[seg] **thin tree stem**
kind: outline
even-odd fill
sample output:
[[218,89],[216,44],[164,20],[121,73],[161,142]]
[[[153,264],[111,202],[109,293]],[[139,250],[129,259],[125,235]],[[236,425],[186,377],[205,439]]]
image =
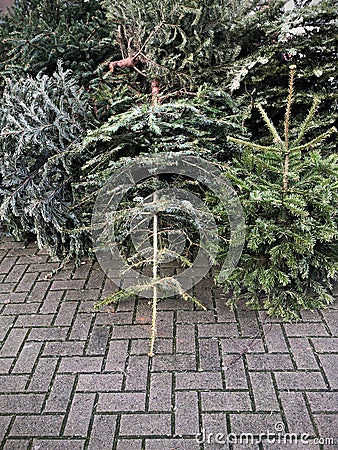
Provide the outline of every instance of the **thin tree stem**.
[[[156,325],[157,307],[158,295],[156,282],[158,273],[158,217],[157,213],[154,213],[153,218],[153,276],[154,284],[153,288],[152,311],[152,315],[151,336],[149,356],[152,357],[154,356],[154,344],[156,336]],[[157,194],[155,191],[153,195],[154,204],[156,205],[157,198]]]

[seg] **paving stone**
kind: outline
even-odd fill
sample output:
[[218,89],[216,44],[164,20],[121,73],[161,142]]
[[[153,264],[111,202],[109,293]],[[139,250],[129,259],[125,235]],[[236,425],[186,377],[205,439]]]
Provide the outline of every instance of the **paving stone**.
[[331,337],[327,337],[329,338],[313,338],[311,339],[315,348],[316,352],[321,353],[338,353],[338,336],[337,338]]
[[327,324],[333,336],[338,336],[338,310],[336,309],[331,309],[329,310],[323,311],[322,313]]
[[51,284],[50,290],[73,290],[82,289],[84,285],[84,280],[72,280],[66,279],[68,280],[56,280],[52,281],[52,286]]
[[12,417],[10,416],[0,416],[0,442],[4,440],[3,439],[9,427]]
[[172,407],[172,373],[152,373],[151,378],[149,400],[149,411],[171,411]]
[[8,283],[15,282],[15,283],[19,281],[23,274],[26,270],[27,269],[27,265],[21,265],[15,264],[9,272],[6,278],[5,277],[5,282]]
[[105,373],[98,374],[80,374],[78,380],[77,387],[77,391],[103,392],[118,391],[122,388],[123,377],[122,373],[109,374]]
[[[2,315],[1,317],[0,315],[0,341],[2,341],[4,340],[7,333],[8,333],[14,322],[15,318],[13,317],[6,316]],[[12,306],[10,305],[6,305],[5,310],[6,311],[7,306]]]
[[110,331],[109,327],[95,325],[90,335],[89,342],[86,353],[88,355],[103,355],[105,354],[109,336],[109,331]]
[[57,364],[57,360],[50,358],[41,358],[38,362],[30,382],[28,390],[33,391],[38,391],[45,392],[49,391],[53,375]]
[[219,412],[242,411],[250,411],[252,410],[250,398],[248,392],[240,392],[225,391],[221,392],[201,392],[202,404],[202,411]]
[[68,416],[65,429],[64,431],[64,435],[75,436],[81,436],[86,437],[88,433],[89,424],[92,416],[92,412],[94,404],[95,397],[95,393],[75,393],[72,402]]
[[171,414],[146,413],[148,414],[126,414],[122,415],[120,425],[120,436],[133,436],[138,437],[156,435],[167,436],[171,435]]
[[306,394],[309,401],[312,412],[326,412],[330,411],[334,412],[338,412],[338,392],[309,392]]
[[148,356],[133,356],[129,358],[129,363],[126,372],[127,373],[125,389],[134,391],[137,390],[144,390],[146,389],[148,373]]
[[28,375],[15,375],[17,376],[9,375],[1,375],[0,378],[0,391],[1,393],[12,392],[16,392],[25,391],[25,386],[28,381],[29,377]]
[[150,325],[114,325],[112,335],[112,339],[131,338],[148,338],[150,334]]
[[175,418],[175,434],[180,436],[185,435],[195,435],[199,430],[199,413],[197,392],[188,391],[186,392],[177,392],[176,395]]
[[29,295],[29,297],[32,301],[37,302],[42,301],[46,295],[47,292],[52,282],[48,281],[39,281],[34,284],[34,285]]
[[[126,325],[131,324],[133,316],[133,311],[126,311],[118,312],[112,309],[114,308],[109,306],[106,310],[101,310],[96,313],[96,322],[95,320],[96,325],[104,325],[108,326],[117,325]],[[117,330],[113,336],[118,335]]]
[[177,324],[176,329],[176,349],[177,353],[195,353],[195,326],[192,324]]
[[70,336],[70,339],[79,340],[87,340],[89,333],[89,332],[93,318],[92,314],[81,313],[83,314],[77,314],[77,315],[73,324]]
[[128,340],[111,340],[110,343],[109,349],[105,366],[105,371],[120,371],[118,372],[124,371],[128,352],[128,344],[129,346]]
[[13,369],[13,373],[31,373],[32,369],[42,347],[42,343],[34,342],[26,342],[20,352],[17,360]]
[[199,339],[198,343],[199,345],[199,368],[206,371],[220,371],[221,369],[219,349],[219,345],[217,340],[203,339]]
[[318,365],[311,346],[309,340],[306,338],[299,337],[301,338],[290,338],[289,341],[293,356],[295,360],[298,369],[305,369],[320,370]]
[[338,378],[337,374],[338,360],[338,353],[336,354],[320,355],[320,361],[324,369],[325,373],[326,376],[330,384],[331,389],[338,389]]
[[284,412],[286,417],[287,422],[289,431],[291,433],[303,434],[304,433],[311,435],[315,434],[311,420],[306,405],[304,398],[302,393],[296,392],[281,392],[280,395]]
[[[200,448],[199,444],[196,440],[192,439],[147,439],[146,442],[145,450],[159,450],[157,449],[166,450],[199,450]],[[134,450],[134,448],[130,447],[130,450]]]
[[63,301],[61,304],[60,309],[54,322],[54,326],[70,326],[72,323],[75,312],[78,305],[74,302],[67,302]]
[[29,439],[26,439],[19,438],[15,439],[7,439],[6,442],[2,448],[4,449],[2,450],[26,450],[29,448],[30,444],[30,443]]
[[281,325],[273,323],[263,325],[264,335],[266,344],[268,348],[269,353],[279,353],[283,352],[288,353],[289,351],[284,335]]
[[90,301],[90,300],[94,302],[94,304],[98,301],[100,294],[100,289],[90,289],[88,288],[86,289],[68,290],[65,295],[66,300],[79,300],[81,303],[85,301]]
[[39,303],[11,303],[6,305],[2,314],[5,315],[24,315],[37,313],[39,308]]
[[49,341],[51,342],[46,342],[43,353],[44,356],[79,356],[83,355],[84,351],[85,342],[81,341],[63,341],[59,342],[53,341]]
[[156,372],[161,371],[173,371],[177,372],[182,371],[192,370],[196,369],[196,359],[195,355],[191,354],[167,354],[163,355],[155,355],[153,359],[152,371]]
[[294,324],[284,324],[287,336],[297,336],[301,337],[305,336],[309,337],[328,336],[328,333],[325,327],[322,323],[298,323]]
[[143,450],[142,443],[141,439],[119,439],[117,443],[117,445],[116,450]]
[[100,393],[97,406],[97,411],[100,412],[126,412],[145,411],[145,399],[146,397],[144,392],[116,392],[114,393]]
[[2,414],[29,413],[39,413],[41,409],[45,396],[42,394],[37,394],[28,393],[24,394],[18,394],[6,395],[0,394],[0,410]]
[[226,386],[227,389],[248,389],[247,375],[244,364],[243,357],[233,356],[227,356],[223,357],[224,367],[224,374]]
[[36,314],[28,315],[30,314],[25,314],[19,316],[15,324],[16,327],[46,327],[50,326],[54,317],[54,315],[48,314]]
[[95,414],[92,427],[90,434],[90,438],[88,448],[88,450],[101,450],[109,449],[113,448],[114,437],[116,424],[116,416],[109,415],[105,415]]
[[[204,445],[205,449],[216,449],[220,448],[223,450],[230,449],[226,442],[226,437],[229,431],[227,428],[226,413],[204,413],[202,416],[202,429],[199,435],[196,436],[197,441],[205,444]],[[215,441],[225,441],[225,444],[219,444]]]
[[50,439],[46,440],[42,439],[33,439],[33,450],[83,450],[84,448],[85,440],[77,439],[71,439]]
[[228,338],[224,339],[221,339],[221,343],[222,349],[224,354],[231,354],[235,353],[238,354],[242,354],[251,352],[260,353],[265,353],[263,342],[261,338]]
[[338,414],[317,414],[313,416],[318,429],[319,435],[318,437],[321,438],[334,440],[333,444],[330,442],[331,447],[327,444],[327,449],[333,448],[332,446],[336,447],[338,443]]
[[12,436],[33,436],[40,437],[58,435],[60,431],[63,419],[63,416],[49,415],[40,415],[36,416],[32,415],[30,416],[16,416],[10,434]]
[[237,314],[241,332],[241,336],[244,337],[249,337],[260,336],[260,331],[258,323],[256,314],[253,310],[249,310],[246,306],[245,309],[238,308],[237,310]]
[[66,412],[69,403],[75,380],[75,375],[61,374],[57,374],[55,378],[49,395],[45,406],[44,411],[49,412]]
[[19,283],[16,287],[15,291],[18,292],[29,292],[32,287],[38,275],[36,272],[32,272],[30,273],[25,273],[21,279]]
[[326,389],[325,383],[321,373],[319,372],[299,372],[279,372],[275,374],[276,379],[277,383],[279,389],[290,390],[307,390]]
[[16,356],[20,349],[22,345],[27,334],[27,329],[14,328],[12,330],[11,328],[9,335],[8,335],[6,340],[1,349],[0,354],[1,357]]
[[53,327],[32,328],[27,339],[29,341],[57,341],[66,339],[69,329],[68,327],[55,327],[51,326]]
[[257,414],[253,413],[249,413],[245,414],[230,414],[231,432],[237,434],[249,433],[252,434],[260,434],[269,432],[274,433],[276,432],[275,425],[278,423],[282,423],[282,419],[280,414],[274,413],[265,414],[261,413]]
[[177,373],[176,378],[176,388],[184,390],[201,390],[218,389],[222,389],[222,383],[221,374],[218,372],[188,372],[186,373]]
[[83,356],[85,357],[77,356],[71,357],[62,357],[59,369],[60,372],[88,373],[95,372],[100,372],[103,360],[103,357],[93,356]]
[[14,360],[14,358],[0,358],[0,374],[5,374],[9,373],[11,367]]
[[258,371],[258,370],[267,371],[279,371],[292,370],[294,367],[291,359],[289,354],[247,354],[246,358],[249,370],[253,370]]
[[181,310],[181,307],[177,312],[177,323],[180,324],[205,324],[207,323],[214,324],[215,320],[214,312],[212,311],[191,310],[189,311]]
[[265,372],[251,372],[250,377],[252,388],[254,396],[256,411],[279,411],[279,406],[271,375],[271,373]]
[[[18,293],[14,292],[2,293],[1,288],[0,290],[0,304],[4,304],[19,303],[23,304],[27,299],[28,296],[27,293]],[[1,284],[0,284],[1,287],[3,285]]]
[[215,324],[202,324],[198,325],[198,333],[199,337],[209,337],[207,338],[220,337],[225,338],[234,337],[238,336],[238,332],[236,324],[232,323],[219,323]]

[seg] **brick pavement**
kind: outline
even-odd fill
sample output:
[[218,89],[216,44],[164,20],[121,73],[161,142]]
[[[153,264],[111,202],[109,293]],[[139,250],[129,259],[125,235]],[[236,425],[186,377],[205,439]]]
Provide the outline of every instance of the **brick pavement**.
[[[196,294],[208,307],[208,312],[194,311],[191,305],[174,299],[164,300],[159,306],[156,354],[151,362],[147,356],[150,325],[150,309],[146,299],[130,300],[98,312],[93,310],[94,303],[114,289],[96,263],[87,262],[76,269],[72,264],[50,279],[47,274],[58,265],[46,254],[30,244],[26,249],[2,235],[0,245],[0,419],[1,449],[68,450],[142,450],[213,450],[221,449],[238,450],[338,449],[338,380],[337,371],[338,349],[338,303],[326,311],[304,312],[301,324],[283,324],[264,315],[241,307],[234,313],[224,306],[224,295],[208,278],[199,284]],[[259,443],[258,434],[280,432],[281,440],[291,432],[299,439],[301,434],[307,433],[307,443],[269,442],[265,437]],[[243,433],[252,433],[255,441],[242,444],[223,444],[226,435],[233,439]],[[320,436],[320,443],[313,443]]]

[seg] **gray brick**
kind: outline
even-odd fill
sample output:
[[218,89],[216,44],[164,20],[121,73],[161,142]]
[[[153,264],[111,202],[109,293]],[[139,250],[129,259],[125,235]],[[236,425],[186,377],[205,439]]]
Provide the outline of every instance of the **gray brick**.
[[88,429],[91,417],[94,404],[95,397],[95,393],[75,393],[70,409],[66,425],[64,432],[64,435],[75,436],[82,436],[86,437],[88,434]]
[[290,434],[291,433],[306,433],[310,435],[315,434],[312,424],[302,393],[296,392],[281,392],[280,395]]
[[150,334],[150,325],[114,325],[112,335],[112,339],[120,339],[131,338],[135,339],[140,338],[148,338]]
[[241,334],[242,337],[251,337],[260,335],[260,332],[257,319],[256,314],[255,312],[245,307],[245,309],[238,308],[237,313],[238,318],[240,326]]
[[265,353],[263,344],[262,339],[258,338],[230,338],[228,339],[221,339],[222,350],[224,354],[242,354],[251,352],[260,353]]
[[179,372],[177,371],[196,370],[196,360],[195,355],[191,354],[166,354],[162,355],[155,355],[153,361],[152,370],[156,372],[157,371],[172,371]]
[[335,309],[329,309],[331,310],[323,311],[322,313],[327,324],[328,325],[331,332],[333,336],[338,336],[338,311]]
[[250,398],[248,392],[240,392],[225,391],[221,392],[201,392],[202,402],[202,411],[218,412],[241,411],[251,411],[251,403]]
[[177,324],[176,329],[176,349],[177,353],[195,353],[195,326],[192,324]]
[[[0,341],[3,341],[6,335],[12,326],[14,322],[14,317],[4,316],[5,315],[1,316],[0,317]],[[6,305],[5,310],[5,314],[7,314],[6,308],[11,305]]]
[[210,337],[208,338],[217,337],[227,338],[232,337],[237,337],[238,333],[236,324],[232,323],[219,323],[215,324],[202,324],[198,325],[198,333],[199,337]]
[[111,374],[102,373],[98,374],[80,374],[78,379],[77,390],[80,391],[103,392],[116,391],[120,391],[122,387],[123,377],[122,373]]
[[120,430],[120,436],[133,436],[138,437],[156,435],[168,436],[171,435],[171,414],[160,414],[156,413],[152,414],[146,413],[148,414],[130,414],[122,415],[121,419]]
[[285,339],[282,329],[281,324],[271,323],[263,325],[265,341],[267,345],[269,353],[276,353],[287,352],[289,351]]
[[59,368],[59,372],[70,372],[83,373],[100,372],[103,360],[103,357],[91,356],[87,356],[83,357],[79,356],[75,356],[71,357],[62,357],[61,362]]
[[142,447],[142,443],[141,439],[129,439],[125,438],[127,439],[120,439],[118,440],[116,450],[144,450],[144,447]]
[[322,376],[320,372],[301,372],[283,372],[275,374],[277,383],[279,389],[283,389],[292,391],[295,390],[305,390],[326,389],[325,383]]
[[109,333],[109,327],[101,326],[94,326],[94,327],[91,333],[88,347],[86,353],[89,355],[103,355],[105,354],[108,341]]
[[[200,448],[199,444],[193,439],[146,439],[146,445],[145,450],[159,450],[157,449],[166,450],[171,450],[175,449],[182,450],[199,450]],[[129,447],[130,450],[134,450],[134,447]],[[135,447],[136,450],[140,447]],[[123,450],[128,450],[124,449],[123,446]],[[122,446],[121,449],[122,450]]]
[[312,338],[312,341],[314,345],[316,352],[321,353],[338,353],[338,337],[336,338],[332,337],[329,337],[325,338]]
[[201,390],[218,389],[222,389],[222,385],[221,374],[217,372],[191,372],[187,373],[177,373],[176,378],[176,389],[193,390]]
[[14,360],[14,358],[0,358],[0,374],[5,374],[9,373],[9,371]]
[[210,328],[209,333],[211,329],[212,331],[212,326],[216,326],[215,319],[213,311],[204,311],[198,310],[188,311],[180,310],[181,308],[177,311],[177,324],[204,324],[208,323]]
[[326,376],[327,377],[330,384],[331,389],[338,389],[338,378],[337,374],[338,360],[338,354],[331,354],[329,355],[320,355],[320,360],[325,372]]
[[12,418],[9,416],[0,416],[0,442],[4,440],[3,439],[6,433]]
[[7,275],[14,265],[17,259],[16,257],[6,257],[0,264],[0,272],[1,274],[5,274]]
[[172,407],[172,373],[152,373],[151,376],[150,392],[149,399],[149,411],[171,411]]
[[46,440],[40,439],[33,439],[33,449],[50,450],[83,450],[84,446],[85,440],[77,439],[62,439],[50,439]]
[[[215,443],[215,436],[219,434],[225,435],[227,434],[226,413],[204,413],[202,416],[203,427],[202,428],[203,434],[196,436],[199,442],[204,441],[205,443],[205,448],[209,450],[208,447],[212,449],[215,446],[219,447],[219,445]],[[226,444],[220,447],[222,450],[229,449],[229,446]]]
[[308,369],[319,370],[319,368],[313,352],[310,344],[308,339],[300,337],[301,338],[290,338],[289,341],[293,356],[295,360],[298,369]]
[[275,390],[272,379],[271,374],[267,372],[251,372],[250,375],[251,383],[255,401],[256,411],[279,411],[279,406]]
[[34,394],[28,393],[26,394],[4,395],[0,395],[0,410],[2,414],[23,413],[39,413],[41,409],[45,396],[42,394]]
[[23,391],[25,390],[25,386],[28,380],[29,375],[1,375],[0,378],[0,391],[1,393],[12,392],[18,392]]
[[61,300],[63,296],[63,292],[57,291],[49,291],[46,296],[41,306],[40,310],[40,314],[47,314],[52,313],[52,314],[56,313],[57,310]]
[[48,436],[54,436],[59,434],[64,416],[47,415],[31,416],[17,416],[11,429],[11,436],[35,436],[39,437]]
[[127,370],[126,386],[125,387],[126,390],[144,390],[146,389],[148,373],[148,356],[132,356],[129,360],[129,364]]
[[14,282],[15,283],[19,281],[25,271],[27,267],[27,265],[19,265],[17,264],[12,267],[5,280],[7,284],[8,283]]
[[52,387],[51,391],[47,400],[46,405],[44,410],[47,412],[66,412],[74,384],[75,380],[75,375],[64,375],[58,374],[55,378]]
[[334,412],[338,412],[338,392],[327,392],[324,391],[320,392],[308,392],[307,395],[310,405],[312,412],[328,412],[332,411]]
[[[130,325],[132,321],[133,313],[132,311],[122,312],[117,312],[113,310],[113,307],[109,307],[104,310],[101,310],[96,313],[96,319],[95,321],[96,325],[104,325],[108,326],[117,325],[123,325],[125,326],[129,324],[130,326],[134,327],[137,325]],[[117,335],[117,332],[114,334]]]
[[305,336],[309,337],[328,336],[328,332],[322,323],[298,323],[296,324],[287,324],[283,326],[285,326],[286,334],[289,336],[297,336],[301,337]]
[[45,327],[50,326],[54,317],[53,315],[37,314],[28,315],[30,314],[24,314],[26,315],[20,315],[17,320],[15,324],[16,327]]
[[247,377],[243,359],[242,357],[234,356],[227,356],[223,358],[224,366],[224,373],[226,385],[226,389],[248,389]]
[[6,288],[1,287],[6,285],[4,284],[0,284],[0,303],[10,304],[13,303],[23,303],[26,301],[27,297],[27,293],[22,293],[10,292],[11,288],[8,292],[9,293],[1,293],[5,291]]
[[79,300],[81,303],[85,301],[94,301],[94,304],[99,299],[100,293],[100,289],[93,289],[85,288],[87,289],[71,290],[67,291],[66,295],[66,299],[69,300]]
[[45,392],[49,391],[50,386],[53,375],[57,364],[57,360],[50,358],[41,358],[38,362],[29,385],[29,391],[41,391]]
[[70,336],[70,339],[83,340],[87,340],[93,316],[94,315],[90,314],[83,313],[81,314],[77,314],[77,315],[74,322]]
[[31,330],[27,339],[29,341],[47,341],[62,340],[66,339],[68,332],[69,329],[66,327],[47,327],[45,328],[34,328]]
[[114,393],[100,393],[97,408],[97,412],[103,412],[107,411],[112,412],[116,412],[123,411],[127,412],[144,411],[145,409],[145,393],[133,392],[118,392]]
[[31,273],[25,273],[21,279],[15,290],[17,292],[26,292],[30,291],[38,275],[38,273],[34,272]]
[[275,424],[282,422],[281,415],[272,413],[266,414],[261,413],[257,414],[253,413],[249,413],[245,414],[230,414],[231,432],[237,434],[248,433],[257,434],[266,433],[269,429],[271,433],[275,433]]
[[32,372],[34,364],[36,360],[41,349],[42,343],[32,342],[26,342],[19,354],[19,356],[14,366],[13,373],[28,373]]
[[113,448],[114,436],[116,424],[116,416],[108,415],[102,415],[96,414],[94,418],[92,429],[90,435],[90,439],[88,449],[90,450],[111,449]]
[[11,356],[16,356],[27,334],[27,330],[25,329],[19,329],[16,328],[12,329],[7,337],[6,341],[2,347],[0,352],[0,356],[4,357]]
[[325,447],[325,450],[334,449],[336,448],[338,441],[338,414],[319,414],[314,416],[314,419],[318,429],[319,437],[324,438],[330,438],[334,440],[334,444],[333,449],[332,444]]
[[32,290],[29,295],[29,298],[34,302],[38,302],[43,300],[46,294],[51,283],[50,281],[40,281],[36,282],[32,289]]
[[128,346],[128,340],[113,340],[115,341],[110,341],[110,345],[106,363],[105,367],[105,371],[124,371],[127,356]]
[[5,306],[5,308],[3,314],[6,315],[20,315],[24,314],[24,315],[37,313],[38,310],[40,305],[39,303],[10,303]]
[[66,279],[68,280],[56,280],[52,281],[52,285],[50,289],[51,290],[70,290],[75,289],[73,290],[81,289],[83,288],[85,280],[72,280]]
[[198,401],[197,392],[187,391],[189,392],[177,392],[176,395],[175,422],[175,434],[182,436],[183,435],[192,435],[198,433],[199,429],[199,416]]
[[293,370],[293,364],[291,358],[289,354],[247,354],[246,357],[248,365],[249,370],[253,370],[257,371],[261,370],[264,371],[268,371]]
[[29,439],[25,439],[20,438],[16,439],[7,439],[6,442],[3,447],[3,450],[27,450],[29,447],[30,443]]
[[77,307],[77,303],[73,302],[67,302],[63,301],[61,304],[60,309],[54,323],[54,326],[70,326],[73,320],[74,315]]
[[68,341],[56,342],[52,341],[50,342],[46,342],[45,347],[43,353],[44,356],[79,356],[83,355],[84,351],[85,342],[81,341]]
[[200,368],[204,371],[221,371],[220,361],[219,348],[217,340],[199,339],[199,362]]

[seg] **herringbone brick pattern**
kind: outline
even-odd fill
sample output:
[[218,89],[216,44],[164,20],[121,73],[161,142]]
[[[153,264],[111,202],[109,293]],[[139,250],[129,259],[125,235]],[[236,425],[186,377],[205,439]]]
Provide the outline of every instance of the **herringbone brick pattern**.
[[[130,300],[98,312],[92,306],[115,288],[96,263],[86,262],[77,269],[71,264],[51,278],[49,274],[57,265],[49,256],[32,245],[25,248],[2,235],[0,246],[0,419],[1,449],[68,450],[142,450],[197,450],[230,449],[275,450],[297,448],[338,450],[338,304],[325,311],[305,312],[300,324],[285,324],[243,307],[232,313],[225,305],[223,292],[212,284],[211,277],[198,284],[195,293],[208,308],[207,312],[195,311],[191,305],[176,299],[169,299],[159,303],[158,332],[155,357],[151,361],[147,355],[151,312],[146,299]],[[276,442],[276,438],[287,438],[290,432],[298,442]]]

